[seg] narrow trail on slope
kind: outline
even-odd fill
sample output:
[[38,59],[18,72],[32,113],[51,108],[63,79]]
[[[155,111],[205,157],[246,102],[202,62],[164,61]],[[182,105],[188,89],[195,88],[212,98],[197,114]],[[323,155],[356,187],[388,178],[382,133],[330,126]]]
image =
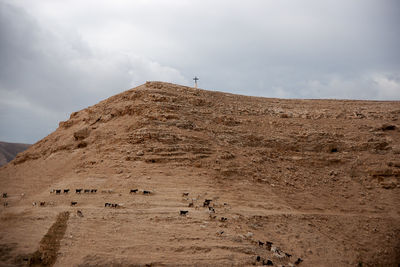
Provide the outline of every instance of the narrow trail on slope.
[[[324,212],[319,210],[311,210],[307,211],[295,210],[289,210],[257,209],[247,208],[244,210],[234,210],[231,214],[243,215],[247,214],[248,215],[255,215],[253,214],[262,215],[299,215],[322,216],[332,216],[355,217],[360,217],[379,218],[383,217],[380,213],[355,213],[351,212],[347,213],[343,212],[336,212],[328,211]],[[392,216],[387,216],[387,214],[383,214],[385,218],[400,219],[400,216],[397,216],[393,213]]]
[[60,248],[60,243],[65,233],[67,227],[67,223],[69,218],[69,212],[68,211],[64,212],[61,212],[57,217],[56,221],[50,228],[46,234],[41,240],[39,249],[35,252],[32,255],[29,266],[53,266],[56,261],[57,257],[57,253]]

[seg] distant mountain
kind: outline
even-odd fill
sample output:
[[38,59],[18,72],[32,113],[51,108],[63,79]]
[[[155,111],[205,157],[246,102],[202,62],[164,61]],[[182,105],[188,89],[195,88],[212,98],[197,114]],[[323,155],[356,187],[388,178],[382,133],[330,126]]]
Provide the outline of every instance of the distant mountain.
[[29,144],[11,143],[3,142],[0,141],[0,167],[6,164],[15,158],[17,154],[25,150],[31,145]]

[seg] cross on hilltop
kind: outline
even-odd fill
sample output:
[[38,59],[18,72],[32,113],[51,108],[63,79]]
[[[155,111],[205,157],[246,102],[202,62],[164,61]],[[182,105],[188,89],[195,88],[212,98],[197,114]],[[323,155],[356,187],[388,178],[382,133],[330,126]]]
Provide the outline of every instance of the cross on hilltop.
[[195,82],[195,86],[193,87],[197,88],[197,82],[199,79],[196,75],[193,79]]

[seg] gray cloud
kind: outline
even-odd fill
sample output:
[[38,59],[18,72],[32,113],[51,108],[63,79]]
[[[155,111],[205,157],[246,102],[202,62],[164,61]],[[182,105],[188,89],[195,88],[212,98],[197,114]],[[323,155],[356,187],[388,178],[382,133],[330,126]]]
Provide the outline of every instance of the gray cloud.
[[89,47],[78,35],[68,38],[45,29],[30,15],[21,8],[0,2],[0,57],[2,61],[0,68],[0,103],[1,107],[0,126],[0,140],[27,142],[34,142],[44,137],[58,126],[58,122],[67,118],[72,111],[84,108],[114,94],[128,89],[134,85],[143,83],[148,79],[155,79],[185,83],[185,79],[177,70],[142,57],[121,53],[117,54],[105,53]]
[[149,80],[161,80],[190,85],[193,75],[201,76],[200,87],[242,94],[271,97],[304,98],[400,99],[400,37],[397,32],[400,19],[400,4],[395,0],[319,1],[315,0],[297,1],[226,1],[197,0],[187,1],[112,1],[46,0],[40,1],[0,0],[0,57],[2,61],[0,68],[0,140],[32,142],[43,137],[57,127],[59,121],[65,119],[71,112],[96,103],[100,100]]

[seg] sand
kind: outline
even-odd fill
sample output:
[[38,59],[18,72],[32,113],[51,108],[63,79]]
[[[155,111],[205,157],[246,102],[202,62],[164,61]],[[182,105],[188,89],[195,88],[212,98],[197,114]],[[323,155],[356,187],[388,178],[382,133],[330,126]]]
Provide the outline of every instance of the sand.
[[7,193],[7,197],[1,199],[0,218],[0,266],[54,265],[59,266],[248,266],[256,265],[291,266],[397,266],[400,262],[400,101],[289,100],[243,96],[204,90],[160,82],[148,82],[143,85],[114,96],[86,109],[72,113],[69,120],[61,123],[56,131],[18,155],[12,162],[0,168],[0,193]]

